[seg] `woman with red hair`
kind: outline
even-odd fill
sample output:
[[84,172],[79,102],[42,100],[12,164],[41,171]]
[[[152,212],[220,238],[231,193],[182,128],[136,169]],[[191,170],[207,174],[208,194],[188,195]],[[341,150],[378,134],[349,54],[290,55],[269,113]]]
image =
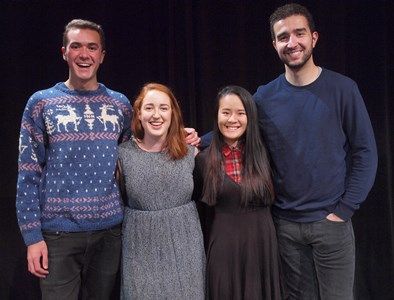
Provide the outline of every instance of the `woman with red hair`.
[[134,104],[132,127],[134,138],[119,146],[119,164],[122,170],[124,184],[126,192],[125,215],[123,226],[122,279],[122,299],[204,299],[204,280],[205,258],[201,228],[195,204],[191,199],[193,188],[193,179],[194,157],[197,152],[196,148],[185,144],[185,134],[180,107],[171,90],[166,86],[150,82],[143,87]]

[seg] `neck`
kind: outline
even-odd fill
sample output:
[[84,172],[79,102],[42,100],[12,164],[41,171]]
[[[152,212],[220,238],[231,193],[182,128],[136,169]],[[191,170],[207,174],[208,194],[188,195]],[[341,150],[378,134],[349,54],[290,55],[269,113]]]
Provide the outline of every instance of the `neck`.
[[232,148],[237,147],[238,143],[238,140],[234,141],[225,141],[225,142],[228,146]]
[[293,85],[298,86],[304,86],[310,84],[316,80],[319,76],[321,71],[321,68],[315,65],[313,61],[312,56],[305,65],[298,69],[296,68],[290,68],[289,66],[285,65],[285,76],[288,82],[289,82]]
[[92,80],[84,82],[79,80],[78,81],[72,80],[70,77],[65,83],[66,86],[71,90],[89,91],[93,91],[98,89],[98,84],[97,80]]
[[141,140],[137,140],[138,145],[144,150],[148,152],[160,152],[164,149],[165,139],[167,137],[163,136],[159,137],[149,136],[145,134],[144,138]]

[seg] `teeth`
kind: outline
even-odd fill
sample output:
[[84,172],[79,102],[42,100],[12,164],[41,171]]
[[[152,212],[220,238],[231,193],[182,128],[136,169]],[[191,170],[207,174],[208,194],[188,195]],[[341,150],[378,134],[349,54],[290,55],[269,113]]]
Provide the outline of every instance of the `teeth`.
[[301,50],[298,50],[294,51],[289,51],[288,54],[296,54],[301,52]]

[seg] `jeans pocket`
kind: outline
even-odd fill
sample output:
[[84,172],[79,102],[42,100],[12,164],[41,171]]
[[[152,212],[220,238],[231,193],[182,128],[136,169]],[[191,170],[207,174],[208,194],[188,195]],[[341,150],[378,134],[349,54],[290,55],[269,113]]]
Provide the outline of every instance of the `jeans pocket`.
[[342,226],[347,225],[349,221],[333,221],[326,218],[324,219],[323,219],[325,223],[330,224],[332,224],[334,226]]
[[322,224],[323,226],[321,227],[324,238],[328,243],[336,244],[340,245],[344,243],[350,242],[354,240],[354,235],[353,230],[352,223],[350,220],[343,222],[337,222],[326,219]]

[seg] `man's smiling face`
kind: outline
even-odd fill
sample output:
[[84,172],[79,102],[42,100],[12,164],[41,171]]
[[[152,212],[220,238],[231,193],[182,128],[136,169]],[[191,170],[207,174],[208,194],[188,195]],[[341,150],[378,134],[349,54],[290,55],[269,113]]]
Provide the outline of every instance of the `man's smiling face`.
[[91,85],[94,89],[97,85],[97,72],[100,65],[103,61],[105,53],[102,48],[99,33],[90,29],[82,29],[76,28],[71,30],[67,33],[68,41],[67,46],[62,48],[63,58],[67,61],[69,68],[69,79],[71,83],[76,86],[82,85],[87,86]]
[[317,32],[311,32],[307,19],[301,15],[292,15],[275,23],[273,27],[275,38],[273,45],[283,63],[290,69],[300,69],[309,61],[312,56],[313,48],[315,47],[318,37]]

